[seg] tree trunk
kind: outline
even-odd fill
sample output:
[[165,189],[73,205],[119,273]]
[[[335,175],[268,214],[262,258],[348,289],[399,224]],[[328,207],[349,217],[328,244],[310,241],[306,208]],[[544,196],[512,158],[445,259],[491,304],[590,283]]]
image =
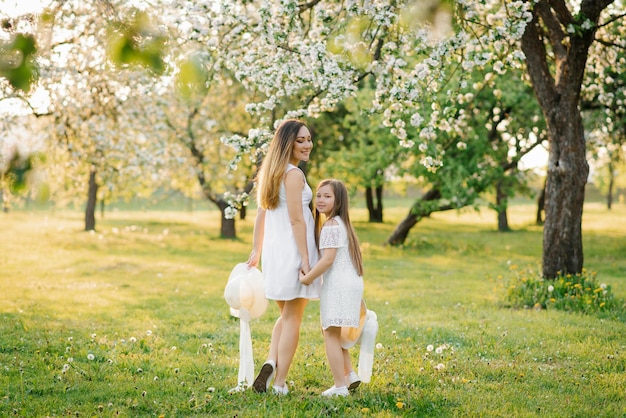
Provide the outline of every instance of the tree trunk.
[[432,212],[443,211],[453,209],[452,205],[438,205],[437,200],[441,198],[441,194],[438,188],[433,188],[421,197],[411,208],[408,215],[404,218],[396,228],[388,239],[387,244],[396,246],[403,245],[411,228],[424,217],[428,217]]
[[9,212],[9,208],[8,201],[9,200],[5,199],[5,193],[4,189],[0,189],[0,201],[2,204],[2,210],[4,213],[8,213]]
[[221,238],[236,239],[235,218],[228,219],[225,214],[226,210],[229,206],[227,202],[222,200],[218,200],[217,204],[220,210],[221,214],[221,223],[220,234]]
[[88,191],[88,198],[86,207],[85,212],[85,231],[90,231],[95,230],[95,212],[97,200],[97,192],[99,187],[96,181],[96,173],[95,169],[91,169],[89,174]]
[[507,208],[508,200],[508,196],[506,192],[505,187],[502,180],[497,182],[496,189],[496,202],[498,225],[498,231],[503,232],[511,231],[508,222]]
[[564,104],[554,110],[554,120],[550,128],[552,140],[549,153],[549,162],[546,189],[545,216],[543,251],[543,274],[545,278],[555,278],[559,272],[566,274],[580,273],[583,267],[582,218],[585,189],[589,169],[586,159],[585,142],[581,117],[576,103]]
[[544,180],[544,184],[541,191],[537,201],[536,224],[536,225],[540,226],[544,224],[543,215],[544,210],[545,212],[545,205],[546,187],[546,183]]
[[611,211],[613,198],[614,180],[615,176],[614,174],[613,165],[611,161],[609,164],[609,182],[607,194],[607,209]]
[[[371,186],[367,186],[365,191],[366,201],[368,211],[369,215],[369,223],[383,223],[383,206],[382,201],[383,185],[375,186],[375,189],[373,190]],[[374,194],[374,190],[375,190],[375,197]]]
[[[527,24],[521,42],[529,75],[539,104],[544,114],[548,130],[549,152],[545,208],[545,221],[543,239],[543,278],[552,279],[561,274],[579,274],[583,267],[582,220],[585,186],[589,170],[586,155],[583,125],[579,107],[580,93],[590,46],[595,39],[595,30],[600,14],[612,1],[606,0],[583,1],[575,17],[570,14],[563,1],[541,0],[533,4],[532,21]],[[582,29],[573,36],[563,29],[581,16],[592,22],[588,29]]]

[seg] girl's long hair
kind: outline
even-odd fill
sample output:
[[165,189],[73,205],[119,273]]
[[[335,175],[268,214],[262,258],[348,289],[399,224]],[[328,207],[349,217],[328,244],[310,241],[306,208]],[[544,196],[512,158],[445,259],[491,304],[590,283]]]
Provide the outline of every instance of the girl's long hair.
[[[324,186],[329,185],[332,189],[335,197],[334,206],[332,211],[327,218],[338,217],[342,220],[346,227],[347,231],[350,257],[355,268],[359,276],[363,276],[363,264],[359,241],[355,231],[350,220],[349,213],[349,200],[347,188],[342,181],[335,179],[324,179],[317,185],[317,190]],[[316,242],[319,243],[319,236],[321,229],[321,215],[316,207],[315,212],[315,234]]]
[[264,209],[274,209],[278,206],[280,186],[284,178],[287,166],[291,158],[295,141],[298,133],[301,127],[306,125],[303,121],[295,119],[289,119],[282,122],[270,143],[268,151],[262,163],[257,176],[257,202],[260,207]]

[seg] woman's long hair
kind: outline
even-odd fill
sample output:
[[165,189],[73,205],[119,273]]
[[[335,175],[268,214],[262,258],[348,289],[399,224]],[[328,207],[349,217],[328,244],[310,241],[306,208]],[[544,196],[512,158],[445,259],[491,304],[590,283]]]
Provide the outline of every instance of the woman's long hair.
[[[333,217],[338,217],[342,220],[346,227],[347,231],[350,257],[355,268],[359,276],[363,276],[363,268],[362,255],[360,249],[360,244],[358,238],[350,220],[349,213],[349,198],[347,189],[345,185],[342,181],[335,179],[324,179],[317,185],[317,190],[324,186],[329,185],[332,189],[335,197],[334,206],[331,212],[328,216],[328,220]],[[315,234],[316,242],[319,243],[319,236],[321,229],[321,215],[316,207],[315,212]]]
[[287,166],[291,158],[295,141],[298,133],[301,127],[306,125],[303,121],[295,119],[289,119],[282,122],[270,143],[268,151],[261,165],[257,178],[257,202],[260,207],[264,209],[274,209],[278,206],[280,186],[284,178]]

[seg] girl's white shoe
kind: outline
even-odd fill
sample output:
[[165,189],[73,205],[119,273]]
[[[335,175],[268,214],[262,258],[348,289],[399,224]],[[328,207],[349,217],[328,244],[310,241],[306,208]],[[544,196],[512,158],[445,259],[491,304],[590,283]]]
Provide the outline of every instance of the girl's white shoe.
[[283,396],[288,394],[289,392],[287,385],[286,384],[282,387],[281,387],[274,385],[273,388],[273,393],[277,395]]
[[320,396],[331,397],[338,396],[342,396],[344,397],[349,395],[349,392],[347,387],[345,386],[337,388],[338,387],[333,386],[320,394],[322,395]]
[[355,390],[361,384],[361,380],[357,374],[357,373],[353,371],[349,373],[349,374],[345,376],[345,382],[347,387],[349,391]]

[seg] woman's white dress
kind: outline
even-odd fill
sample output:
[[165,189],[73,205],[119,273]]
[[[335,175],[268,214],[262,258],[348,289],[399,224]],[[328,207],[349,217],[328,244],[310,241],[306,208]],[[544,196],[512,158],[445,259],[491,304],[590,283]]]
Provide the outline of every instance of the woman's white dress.
[[339,217],[334,217],[338,225],[324,225],[320,233],[320,247],[322,251],[326,248],[337,248],[335,260],[332,265],[323,275],[323,281],[320,298],[320,307],[322,328],[326,329],[331,326],[338,327],[346,327],[359,328],[360,310],[364,287],[363,278],[359,276],[353,264],[349,254],[348,236],[346,226]]
[[[320,295],[321,279],[317,279],[307,287],[299,282],[299,274],[302,260],[297,248],[288,212],[286,198],[286,189],[283,181],[280,185],[278,206],[274,209],[266,211],[262,253],[262,268],[264,280],[266,297],[271,300],[277,300],[284,301],[299,298],[318,299]],[[302,175],[303,182],[302,199],[302,207],[306,228],[306,235],[310,266],[313,267],[318,262],[318,253],[314,233],[314,220],[309,205],[313,197],[312,190],[308,185],[303,172],[296,166],[289,164],[286,173],[296,168]]]

